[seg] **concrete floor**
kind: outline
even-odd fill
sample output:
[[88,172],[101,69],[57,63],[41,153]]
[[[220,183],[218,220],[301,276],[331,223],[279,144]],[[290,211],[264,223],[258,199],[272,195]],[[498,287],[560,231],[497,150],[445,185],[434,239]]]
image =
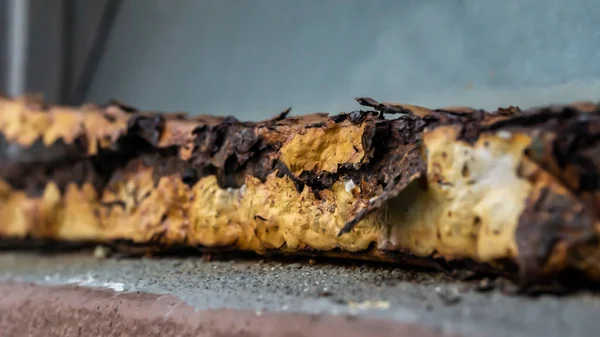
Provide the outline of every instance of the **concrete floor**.
[[118,292],[143,292],[174,295],[198,309],[254,309],[257,315],[269,311],[282,311],[357,315],[425,325],[444,332],[468,335],[505,336],[596,336],[600,334],[600,296],[592,294],[580,294],[561,297],[548,295],[532,298],[505,295],[498,290],[478,293],[471,284],[454,281],[443,275],[403,270],[387,266],[359,265],[334,265],[326,262],[312,264],[307,261],[268,261],[256,259],[242,259],[231,261],[205,261],[201,258],[135,259],[98,259],[86,254],[40,255],[25,253],[0,253],[0,281],[16,281],[55,285],[73,284],[88,287],[110,288]]

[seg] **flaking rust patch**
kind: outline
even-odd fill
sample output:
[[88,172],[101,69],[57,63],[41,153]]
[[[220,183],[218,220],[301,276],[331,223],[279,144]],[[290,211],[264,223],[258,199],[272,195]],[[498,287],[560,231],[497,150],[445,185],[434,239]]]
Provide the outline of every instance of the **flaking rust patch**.
[[[263,122],[241,122],[236,119],[205,116],[189,118],[179,114],[147,113],[116,103],[103,107],[47,107],[38,101],[0,99],[0,103],[0,238],[31,238],[108,243],[122,240],[157,247],[182,246],[262,252],[279,251],[290,253],[319,252],[327,255],[421,264],[435,259],[475,261],[501,272],[506,264],[518,267],[520,279],[530,283],[544,283],[574,269],[595,282],[600,282],[599,234],[600,177],[598,170],[600,119],[596,105],[578,103],[572,106],[545,107],[523,111],[513,107],[490,113],[468,108],[429,109],[405,104],[380,103],[368,98],[358,98],[359,103],[374,109],[331,116],[320,114],[288,118],[285,114]],[[382,114],[398,114],[396,119],[382,118]]]

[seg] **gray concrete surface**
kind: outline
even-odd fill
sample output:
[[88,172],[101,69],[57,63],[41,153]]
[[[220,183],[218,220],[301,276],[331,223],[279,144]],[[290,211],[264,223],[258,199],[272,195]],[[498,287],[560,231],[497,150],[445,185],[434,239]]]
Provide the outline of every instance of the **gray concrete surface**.
[[304,259],[298,262],[257,260],[205,261],[197,257],[185,259],[98,259],[88,255],[77,254],[49,256],[20,253],[0,253],[0,281],[8,280],[56,285],[72,284],[90,287],[109,288],[119,292],[144,292],[175,295],[198,309],[252,309],[259,315],[267,311],[283,311],[361,315],[405,322],[416,322],[447,332],[461,333],[472,336],[598,336],[600,332],[600,297],[592,294],[581,294],[559,297],[548,295],[537,298],[529,298],[504,295],[499,290],[483,293],[474,291],[469,284],[453,281],[443,275],[409,271],[389,267],[368,265],[337,265],[326,263],[309,264]]

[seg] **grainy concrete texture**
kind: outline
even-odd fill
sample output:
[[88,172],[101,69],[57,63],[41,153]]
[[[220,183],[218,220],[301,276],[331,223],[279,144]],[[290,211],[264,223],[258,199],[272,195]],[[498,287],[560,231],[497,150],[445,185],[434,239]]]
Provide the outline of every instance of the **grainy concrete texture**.
[[315,264],[304,261],[246,259],[206,261],[199,257],[148,259],[100,259],[84,254],[41,255],[24,253],[1,253],[0,258],[0,282],[32,283],[57,286],[70,285],[97,288],[106,288],[121,294],[139,292],[182,300],[196,310],[248,310],[258,317],[275,313],[301,313],[384,320],[389,323],[412,324],[443,334],[473,336],[595,336],[600,335],[600,295],[588,293],[573,294],[566,296],[545,295],[536,298],[502,294],[501,290],[476,291],[473,283],[455,281],[445,275],[405,270],[396,267],[361,264],[341,264],[317,260]]
[[0,283],[0,294],[3,300],[0,304],[0,325],[3,337],[40,336],[50,337],[87,336],[210,336],[230,337],[255,336],[268,337],[283,336],[306,337],[321,336],[368,337],[434,337],[447,335],[433,329],[414,324],[350,316],[339,316],[298,313],[286,313],[270,312],[258,315],[252,310],[196,310],[173,296],[142,293],[116,293],[111,290],[103,290],[72,286],[46,286],[18,283]]

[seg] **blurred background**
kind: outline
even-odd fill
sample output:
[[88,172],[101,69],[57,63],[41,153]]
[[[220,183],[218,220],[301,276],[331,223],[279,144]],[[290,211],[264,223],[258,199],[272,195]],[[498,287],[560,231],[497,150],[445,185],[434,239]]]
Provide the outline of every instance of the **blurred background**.
[[104,103],[112,98],[146,109],[233,115],[245,120],[267,118],[291,105],[295,114],[319,111],[337,112],[356,108],[352,98],[358,96],[438,107],[449,105],[467,105],[488,109],[514,104],[525,106],[600,98],[600,1],[591,0],[297,0],[0,0],[0,91],[13,95],[25,92],[41,92],[49,102],[73,104],[88,102]]

